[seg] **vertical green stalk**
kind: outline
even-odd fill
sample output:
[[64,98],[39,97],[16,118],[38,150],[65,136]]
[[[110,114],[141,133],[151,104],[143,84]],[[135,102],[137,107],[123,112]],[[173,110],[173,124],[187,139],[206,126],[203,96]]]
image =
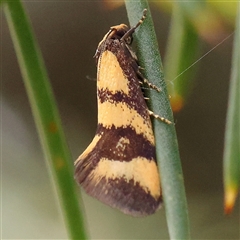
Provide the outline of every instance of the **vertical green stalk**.
[[170,101],[174,112],[180,111],[184,105],[186,99],[189,92],[192,81],[191,77],[196,69],[196,66],[189,68],[193,63],[196,57],[199,44],[198,37],[197,33],[187,17],[185,15],[181,5],[179,2],[173,3],[173,8],[171,25],[167,47],[164,65],[164,70],[167,82],[168,82],[168,90],[171,97]]
[[229,94],[229,99],[228,106],[226,127],[225,132],[224,157],[223,161],[224,167],[224,180],[225,202],[225,213],[230,213],[233,207],[239,190],[240,180],[240,3],[238,3],[238,14],[236,20],[236,29],[235,33],[233,50],[232,67]]
[[4,4],[4,10],[9,27],[24,82],[31,106],[34,118],[44,152],[47,164],[50,171],[50,174],[53,178],[53,182],[57,190],[57,195],[59,200],[65,222],[70,239],[86,239],[82,214],[80,210],[73,177],[73,170],[71,158],[66,142],[61,125],[59,114],[56,107],[55,101],[42,58],[31,28],[29,20],[20,1],[16,0],[14,1],[6,1]]
[[[186,240],[190,238],[187,206],[181,166],[175,129],[174,124],[169,125],[158,120],[154,119],[153,124],[156,140],[156,152],[158,161],[160,168],[160,173],[163,192],[163,196],[170,237],[172,239],[182,239]],[[149,105],[150,109],[154,111],[154,113],[173,121],[173,118],[163,74],[161,58],[159,54],[157,41],[149,8],[147,1],[142,0],[134,1],[125,1],[128,14],[130,25],[133,26],[138,22],[142,15],[143,9],[147,8],[148,9],[146,21],[136,30],[136,40],[140,64],[144,69],[143,73],[150,82],[161,88],[161,92],[149,91],[151,102]]]

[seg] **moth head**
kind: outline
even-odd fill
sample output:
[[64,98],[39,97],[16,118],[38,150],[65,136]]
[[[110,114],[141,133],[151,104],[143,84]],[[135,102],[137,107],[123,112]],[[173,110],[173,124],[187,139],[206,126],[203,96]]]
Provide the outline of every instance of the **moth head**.
[[142,17],[134,27],[129,28],[127,25],[123,24],[112,26],[102,40],[98,45],[98,47],[94,56],[94,58],[95,56],[97,63],[100,56],[106,45],[107,41],[116,40],[120,41],[121,43],[125,44],[126,48],[131,52],[131,50],[129,46],[132,42],[133,38],[132,35],[135,31],[143,22],[146,17],[147,9],[145,9],[144,8]]
[[128,26],[124,24],[120,24],[120,25],[113,26],[110,28],[110,32],[107,38],[108,39],[115,39],[124,40],[126,44],[130,45],[132,42],[132,35],[128,35],[126,38],[124,37],[127,32],[129,31],[129,27]]
[[121,25],[118,25],[110,27],[110,30],[107,32],[102,40],[98,45],[97,51],[96,52],[94,56],[97,60],[99,56],[101,51],[101,46],[103,46],[107,40],[115,40],[124,41],[125,44],[129,45],[132,43],[133,37],[132,39],[132,34],[125,34],[128,33],[130,29],[127,25],[123,24],[119,24]]

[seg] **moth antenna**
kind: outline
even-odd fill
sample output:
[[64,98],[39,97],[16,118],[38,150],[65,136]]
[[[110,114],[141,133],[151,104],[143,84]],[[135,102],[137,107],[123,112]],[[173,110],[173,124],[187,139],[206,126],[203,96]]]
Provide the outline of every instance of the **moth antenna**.
[[143,14],[141,18],[137,24],[133,27],[128,30],[121,39],[122,40],[126,39],[134,33],[136,28],[137,28],[142,24],[146,17],[147,11],[147,9],[144,9],[143,12]]

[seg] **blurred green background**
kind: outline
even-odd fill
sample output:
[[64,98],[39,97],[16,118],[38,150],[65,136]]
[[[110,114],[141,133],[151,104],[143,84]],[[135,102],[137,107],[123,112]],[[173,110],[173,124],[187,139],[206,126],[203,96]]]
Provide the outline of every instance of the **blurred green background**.
[[[229,81],[230,77],[232,42],[232,36],[198,63],[198,73],[194,78],[194,86],[185,106],[175,117],[189,208],[190,225],[193,239],[240,239],[239,226],[239,200],[232,215],[226,218],[223,213],[223,194],[222,165],[225,119],[227,107]],[[42,2],[25,2],[26,9],[31,19],[36,36],[42,52],[59,108],[65,132],[74,161],[90,142],[95,133],[97,121],[96,90],[96,66],[93,57],[98,43],[111,26],[121,23],[128,23],[124,6],[110,10],[101,2]],[[45,164],[44,158],[35,127],[10,36],[3,12],[1,10],[1,94],[1,98],[2,178],[2,239],[63,239],[67,236],[59,209],[55,199],[55,194]],[[154,215],[146,218],[136,219],[122,214],[83,194],[83,197],[91,239],[167,239],[168,235],[164,212],[164,208]],[[165,51],[171,17],[168,12],[151,5],[153,17],[159,41],[159,46],[163,59]],[[229,26],[216,41],[202,41],[202,55],[211,49],[233,30]]]

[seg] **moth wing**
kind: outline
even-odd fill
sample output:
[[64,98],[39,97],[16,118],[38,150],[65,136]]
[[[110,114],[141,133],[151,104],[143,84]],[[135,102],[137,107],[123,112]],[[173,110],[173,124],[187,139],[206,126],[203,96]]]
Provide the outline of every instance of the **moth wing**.
[[113,207],[133,216],[145,216],[153,213],[159,208],[161,200],[161,190],[158,170],[156,162],[155,151],[155,142],[148,110],[139,85],[139,80],[136,71],[136,62],[127,49],[119,41],[113,40],[104,43],[107,49],[102,51],[98,61],[98,77],[97,81],[98,99],[98,126],[96,134],[92,142],[83,153],[75,162],[75,177],[77,181],[85,190],[88,194]]
[[[106,132],[100,138],[100,135],[96,135],[91,143],[84,153],[80,156],[76,162],[75,178],[80,183],[87,193],[105,203],[126,213],[137,217],[152,214],[158,209],[161,201],[161,194],[158,171],[156,163],[153,159],[148,159],[140,155],[138,149],[141,145],[143,152],[150,146],[143,146],[140,139],[135,141],[134,145],[130,142],[136,137],[134,135],[131,140],[131,133],[124,135],[124,132],[130,130],[128,129],[119,134],[122,131]],[[112,139],[111,143],[109,144],[108,138]],[[151,154],[149,151],[147,154]]]

